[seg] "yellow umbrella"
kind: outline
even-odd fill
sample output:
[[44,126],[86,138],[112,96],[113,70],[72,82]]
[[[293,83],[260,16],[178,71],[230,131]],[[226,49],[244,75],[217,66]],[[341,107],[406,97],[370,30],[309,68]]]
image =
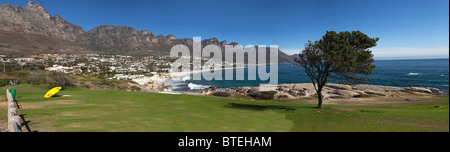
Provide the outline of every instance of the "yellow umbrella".
[[44,98],[50,98],[61,90],[61,87],[56,87],[52,89],[47,92],[44,96]]

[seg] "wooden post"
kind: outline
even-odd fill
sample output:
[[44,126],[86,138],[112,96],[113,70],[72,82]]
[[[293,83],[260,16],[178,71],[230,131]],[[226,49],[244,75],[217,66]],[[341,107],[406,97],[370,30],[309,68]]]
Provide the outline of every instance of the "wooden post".
[[6,89],[6,93],[8,106],[7,112],[8,120],[8,131],[11,132],[21,132],[21,119],[17,114],[17,109],[15,105],[14,100],[12,97],[11,92],[10,94],[9,89]]
[[19,116],[15,115],[14,117],[13,115],[13,132],[22,132],[22,127],[21,118]]
[[8,106],[8,128],[9,132],[14,132],[14,124],[15,126],[14,120],[14,116],[17,116],[17,110],[16,108],[12,108]]
[[12,95],[9,91],[9,89],[6,90],[6,95],[9,103],[10,102],[14,102],[14,98],[13,100]]
[[9,93],[10,95],[9,89],[6,89],[7,105],[7,114],[8,126],[8,130],[10,133],[13,129],[13,124],[11,123],[12,121],[12,117],[10,116],[11,114],[11,109],[10,98]]

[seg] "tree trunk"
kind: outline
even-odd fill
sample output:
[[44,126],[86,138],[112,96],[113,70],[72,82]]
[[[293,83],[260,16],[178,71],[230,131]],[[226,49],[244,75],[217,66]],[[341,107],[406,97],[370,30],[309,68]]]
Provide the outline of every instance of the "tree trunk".
[[318,96],[318,107],[316,108],[322,109],[323,108],[322,101],[323,101],[322,94],[322,90],[320,87],[318,91],[317,90]]

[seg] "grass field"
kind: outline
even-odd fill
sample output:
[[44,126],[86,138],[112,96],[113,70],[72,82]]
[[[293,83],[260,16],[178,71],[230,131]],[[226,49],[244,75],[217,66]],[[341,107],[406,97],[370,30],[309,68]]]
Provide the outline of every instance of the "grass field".
[[[31,129],[41,132],[53,131],[76,132],[82,131],[119,132],[260,132],[358,132],[387,132],[396,131],[415,132],[430,131],[449,132],[449,98],[424,98],[424,103],[416,105],[382,106],[359,106],[325,105],[325,109],[316,109],[314,104],[297,102],[261,101],[251,101],[244,99],[234,99],[209,96],[177,95],[109,90],[105,91],[94,91],[73,87],[60,92],[71,97],[44,99],[43,96],[47,90],[29,85],[19,85],[17,86],[8,86],[9,89],[17,89],[17,99],[22,109],[19,109],[19,113],[26,114],[25,118],[31,121],[30,125]],[[0,104],[0,121],[6,122],[5,91],[6,87],[1,87],[0,100],[5,104]]]

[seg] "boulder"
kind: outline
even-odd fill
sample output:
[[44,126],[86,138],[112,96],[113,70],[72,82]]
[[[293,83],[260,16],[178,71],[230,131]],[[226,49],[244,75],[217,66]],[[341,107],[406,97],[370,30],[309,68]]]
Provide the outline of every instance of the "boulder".
[[375,85],[359,84],[357,85],[353,85],[352,88],[354,90],[372,90],[382,92],[398,92],[402,90],[402,88],[396,87],[387,86]]
[[289,88],[283,87],[279,87],[276,89],[282,92],[287,92],[291,89]]
[[432,92],[430,89],[421,87],[408,87],[403,89],[405,90],[414,92],[423,93],[431,94]]
[[288,93],[280,92],[279,92],[274,95],[274,99],[282,99],[283,98],[294,99],[295,97]]
[[442,91],[440,89],[434,88],[427,88],[434,94],[438,94]]
[[213,93],[209,90],[204,90],[200,93],[203,95],[209,95]]
[[313,83],[305,83],[301,84],[294,84],[292,88],[294,89],[301,90],[305,90],[312,89],[315,87],[311,84]]
[[210,86],[209,89],[213,91],[216,91],[217,89],[217,87],[215,86]]
[[288,88],[289,89],[294,87],[294,84],[279,84],[278,87]]
[[365,90],[364,92],[369,95],[385,96],[386,96],[385,93],[385,92],[370,90]]
[[239,87],[235,89],[236,92],[242,94],[247,94],[247,92],[252,88],[248,87]]
[[365,92],[360,90],[352,90],[352,92],[355,92],[361,95],[361,94],[365,94]]
[[336,84],[327,84],[324,86],[331,88],[341,90],[352,90],[352,86],[348,85]]
[[431,95],[432,91],[430,89],[419,87],[411,87],[411,89],[415,92],[426,93],[430,93]]
[[294,84],[292,88],[295,89],[300,90],[305,88],[301,85],[297,84],[295,84],[295,86]]
[[252,87],[252,88],[248,90],[248,94],[253,94],[261,92],[260,91],[260,87]]
[[172,89],[173,87],[174,86],[168,83],[164,83],[162,87],[164,89]]
[[147,84],[145,88],[151,90],[153,89],[153,84]]
[[360,93],[348,90],[336,90],[336,91],[335,93],[345,98],[349,98],[356,97],[360,95]]
[[295,97],[299,97],[306,96],[306,94],[305,90],[301,89],[303,90],[291,89],[288,91],[289,94]]

